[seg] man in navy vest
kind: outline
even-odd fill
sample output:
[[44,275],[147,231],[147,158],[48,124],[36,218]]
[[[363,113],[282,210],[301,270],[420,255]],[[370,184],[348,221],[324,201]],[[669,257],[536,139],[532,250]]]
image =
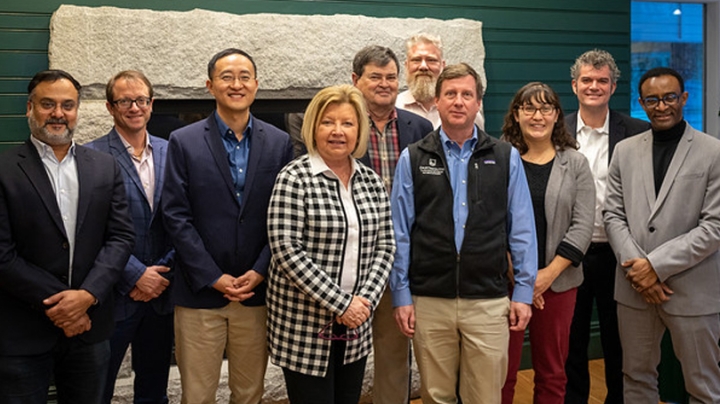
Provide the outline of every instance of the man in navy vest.
[[[507,374],[509,330],[524,330],[530,318],[537,264],[537,247],[531,199],[519,153],[507,143],[497,141],[476,126],[474,120],[480,107],[483,89],[477,73],[465,63],[447,67],[439,76],[436,88],[436,102],[442,123],[440,127],[402,153],[397,167],[391,200],[397,250],[390,283],[397,322],[405,336],[414,338],[415,353],[420,371],[423,403],[457,402],[457,391],[465,403],[500,402],[502,388]],[[512,296],[508,296],[510,255],[515,285]]]

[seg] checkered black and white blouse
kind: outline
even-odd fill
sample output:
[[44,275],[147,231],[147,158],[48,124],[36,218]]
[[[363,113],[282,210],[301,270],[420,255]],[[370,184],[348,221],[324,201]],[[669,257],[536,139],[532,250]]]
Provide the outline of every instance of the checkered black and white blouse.
[[[268,280],[268,332],[270,356],[274,364],[294,371],[313,376],[326,376],[331,342],[317,337],[320,330],[349,307],[353,295],[365,296],[376,307],[383,292],[392,265],[395,248],[388,195],[380,177],[369,168],[360,163],[353,162],[355,170],[349,184],[360,224],[359,253],[356,282],[352,293],[344,292],[340,285],[342,277],[344,252],[346,246],[347,222],[340,195],[340,181],[312,168],[311,156],[305,155],[288,164],[277,176],[268,211],[269,242],[272,256]],[[357,328],[360,336],[357,340],[347,342],[344,363],[351,363],[369,355],[371,348],[371,318]]]

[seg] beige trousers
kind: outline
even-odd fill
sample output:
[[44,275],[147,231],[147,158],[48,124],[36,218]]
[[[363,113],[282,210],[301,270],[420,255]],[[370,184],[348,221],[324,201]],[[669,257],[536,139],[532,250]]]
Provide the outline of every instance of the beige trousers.
[[410,340],[401,333],[394,318],[391,293],[388,287],[384,293],[374,315],[372,326],[373,334],[374,360],[374,372],[372,400],[374,404],[406,404],[409,400],[410,366]]
[[175,333],[176,357],[182,385],[181,404],[215,404],[224,351],[227,355],[229,378],[228,382],[231,393],[230,404],[256,404],[261,401],[264,390],[264,377],[267,365],[267,341],[266,324],[267,312],[265,306],[247,307],[237,302],[231,302],[223,308],[211,309],[196,309],[176,306],[175,311]]
[[459,380],[459,392],[464,403],[479,404],[499,404],[501,400],[501,391],[507,374],[509,334],[509,298],[487,299],[451,299],[417,296],[413,296],[416,319],[415,335],[413,342],[422,384],[421,393],[424,404],[457,404],[456,388]]

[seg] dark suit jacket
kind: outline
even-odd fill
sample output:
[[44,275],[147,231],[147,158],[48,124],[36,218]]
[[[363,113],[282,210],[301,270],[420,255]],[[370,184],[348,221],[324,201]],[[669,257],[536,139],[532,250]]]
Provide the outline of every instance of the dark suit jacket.
[[[292,159],[292,147],[288,134],[267,123],[253,117],[250,151],[242,204],[237,201],[227,155],[215,117],[212,113],[208,118],[177,130],[171,134],[168,150],[164,193],[161,202],[167,230],[176,249],[176,280],[172,295],[176,305],[194,308],[219,308],[230,302],[211,286],[223,273],[238,276],[252,269],[266,277],[270,259],[266,225],[268,204],[277,173]],[[242,303],[246,305],[265,305],[265,285],[263,281],[255,290],[255,295]]]
[[[396,107],[397,115],[397,120],[398,140],[399,148],[398,153],[405,149],[408,145],[421,139],[434,130],[432,124],[429,120],[413,113]],[[359,159],[359,160],[369,167],[372,167],[370,161],[368,154],[367,153]]]
[[[117,131],[113,128],[107,135],[93,141],[85,146],[113,155],[121,169],[136,236],[135,246],[118,282],[115,286],[115,321],[121,321],[128,318],[144,304],[150,304],[158,314],[168,314],[172,312],[172,306],[168,289],[159,297],[147,303],[135,301],[128,296],[130,292],[147,267],[154,265],[172,266],[174,254],[169,238],[163,226],[160,200],[163,187],[167,146],[166,140],[153,136],[148,136],[152,148],[155,180],[153,199],[153,210],[148,202],[136,168]],[[166,277],[171,278],[171,274],[167,272]]]
[[[616,111],[610,110],[608,163],[609,164],[611,160],[615,146],[618,142],[628,137],[632,136],[650,129],[650,122],[637,119]],[[566,127],[572,136],[576,138],[577,126],[577,112],[565,116]]]
[[0,154],[0,325],[0,355],[30,355],[48,352],[60,338],[65,338],[61,329],[54,326],[44,313],[43,299],[69,288],[87,290],[98,299],[98,304],[88,310],[92,323],[91,330],[76,337],[87,343],[95,343],[109,338],[114,323],[112,315],[113,306],[111,290],[119,277],[133,247],[134,235],[120,169],[111,156],[79,146],[75,147],[79,186],[77,221],[72,277],[72,285],[68,286],[69,246],[61,216],[51,183],[35,146],[28,139],[24,144]]

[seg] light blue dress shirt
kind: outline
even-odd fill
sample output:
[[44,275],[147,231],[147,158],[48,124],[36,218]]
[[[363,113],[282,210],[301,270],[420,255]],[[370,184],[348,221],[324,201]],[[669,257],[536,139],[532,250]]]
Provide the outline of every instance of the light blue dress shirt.
[[[537,270],[537,243],[531,197],[519,153],[514,147],[510,156],[510,171],[508,189],[508,243],[512,259],[515,282],[512,301],[532,304],[534,286]],[[410,234],[415,218],[413,180],[408,148],[401,153],[396,169],[391,198],[391,204],[396,243],[395,261],[390,277],[390,284],[394,308],[412,304],[408,275],[410,255]],[[465,225],[469,210],[467,204],[467,177],[469,160],[478,141],[477,126],[471,138],[464,142],[461,149],[456,142],[449,139],[446,133],[440,128],[441,141],[447,161],[453,195],[453,212],[455,241],[458,252],[463,241]]]

